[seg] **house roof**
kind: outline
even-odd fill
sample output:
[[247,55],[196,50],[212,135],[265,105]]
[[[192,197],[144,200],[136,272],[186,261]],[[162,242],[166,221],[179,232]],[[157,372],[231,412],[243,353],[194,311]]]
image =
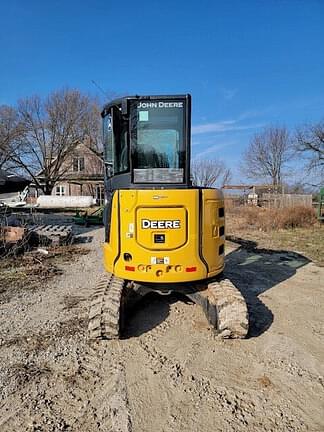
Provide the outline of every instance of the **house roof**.
[[0,193],[18,192],[23,190],[25,187],[31,183],[31,181],[24,178],[23,177],[12,174],[0,169]]
[[[79,142],[77,143],[76,143],[72,153],[79,147],[83,146],[87,148],[89,150],[102,161],[103,161],[103,156],[104,158],[103,152],[100,152],[95,149],[89,145],[88,145],[84,142]],[[44,169],[41,169],[36,175],[36,177],[40,177],[41,178],[44,171]],[[54,157],[52,161],[54,164],[57,159],[57,157]]]

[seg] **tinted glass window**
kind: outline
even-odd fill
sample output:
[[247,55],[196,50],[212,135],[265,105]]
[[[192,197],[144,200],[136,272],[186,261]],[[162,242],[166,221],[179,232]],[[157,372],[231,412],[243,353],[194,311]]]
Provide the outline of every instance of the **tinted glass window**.
[[128,124],[127,120],[123,119],[122,115],[117,107],[113,107],[113,125],[114,159],[114,173],[116,174],[128,171],[129,169],[129,165],[128,146],[127,142]]
[[105,162],[109,164],[113,169],[113,174],[116,174],[129,171],[129,157],[127,137],[128,129],[128,124],[127,120],[123,119],[122,115],[117,107],[113,107],[110,113],[103,118],[103,137],[105,158]]
[[143,101],[132,101],[131,110],[131,135],[132,159],[134,174],[134,182],[162,182],[179,183],[183,182],[185,158],[184,157],[184,102],[172,100],[152,101]]
[[112,167],[113,161],[113,145],[112,124],[112,117],[110,113],[104,117],[103,120],[103,138],[104,152],[105,162],[110,164]]

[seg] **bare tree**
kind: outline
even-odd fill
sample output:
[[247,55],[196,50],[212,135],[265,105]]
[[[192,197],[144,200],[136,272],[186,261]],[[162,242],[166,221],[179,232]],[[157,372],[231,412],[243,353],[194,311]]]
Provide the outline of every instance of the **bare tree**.
[[89,137],[92,148],[98,151],[102,151],[102,126],[101,109],[101,105],[98,98],[89,98],[89,108],[84,120],[84,131],[85,135]]
[[22,128],[16,110],[9,106],[4,105],[0,107],[0,168],[10,168],[10,161],[11,157],[16,150],[19,143],[19,138],[22,133]]
[[255,134],[243,155],[243,159],[240,167],[242,172],[249,178],[260,180],[270,180],[276,190],[282,183],[287,164],[291,157],[291,143],[288,131],[285,127],[269,127],[264,129],[261,133]]
[[213,160],[208,160],[198,159],[192,161],[191,167],[191,171],[192,181],[195,186],[210,187],[222,187],[230,181],[231,176],[231,172],[229,168],[227,168],[223,161],[215,159]]
[[294,142],[296,151],[301,155],[306,158],[307,162],[307,167],[310,172],[320,175],[320,181],[324,181],[324,119],[316,124],[312,124],[305,126],[302,128],[297,129]]
[[45,194],[50,194],[54,186],[66,173],[70,169],[72,161],[71,155],[75,147],[87,137],[95,144],[97,137],[94,132],[98,129],[98,122],[96,105],[92,99],[76,90],[68,90],[64,89],[52,93],[45,100],[36,95],[19,101],[17,111],[20,123],[23,129],[19,148],[11,154],[10,159],[17,166],[31,177],[38,188],[42,189]]

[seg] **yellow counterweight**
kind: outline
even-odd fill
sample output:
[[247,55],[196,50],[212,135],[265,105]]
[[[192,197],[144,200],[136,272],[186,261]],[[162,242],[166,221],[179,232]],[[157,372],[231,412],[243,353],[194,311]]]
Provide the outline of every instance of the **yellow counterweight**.
[[214,276],[222,272],[224,265],[224,246],[225,240],[224,203],[222,193],[216,189],[199,189],[161,189],[119,190],[114,193],[111,206],[109,242],[104,242],[104,264],[106,270],[123,279],[149,283],[177,283],[201,280]]

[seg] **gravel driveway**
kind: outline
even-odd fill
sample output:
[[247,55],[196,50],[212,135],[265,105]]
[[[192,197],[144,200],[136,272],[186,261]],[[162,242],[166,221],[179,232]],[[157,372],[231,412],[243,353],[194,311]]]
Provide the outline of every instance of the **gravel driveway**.
[[240,289],[247,300],[252,324],[247,340],[221,340],[214,335],[199,307],[175,296],[165,297],[149,295],[129,318],[124,340],[91,342],[86,339],[87,315],[91,294],[102,271],[101,243],[104,231],[100,229],[87,230],[80,236],[87,241],[83,245],[91,251],[59,266],[63,273],[32,289],[26,284],[21,290],[1,300],[0,309],[0,431],[39,431],[132,431],[137,432],[212,431],[324,431],[324,313],[324,268],[316,266],[300,255],[262,250],[249,250],[231,244],[227,256],[227,273]]

